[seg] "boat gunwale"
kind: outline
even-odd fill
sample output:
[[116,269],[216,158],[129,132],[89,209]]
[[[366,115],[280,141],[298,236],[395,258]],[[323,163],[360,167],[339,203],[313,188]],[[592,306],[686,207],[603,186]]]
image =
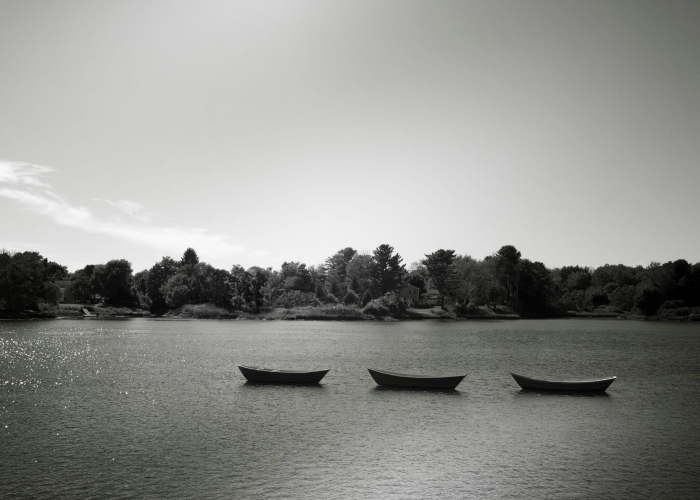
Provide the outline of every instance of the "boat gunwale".
[[517,380],[519,378],[524,379],[530,381],[552,384],[589,384],[613,381],[617,378],[616,376],[608,377],[597,379],[575,380],[556,380],[540,379],[517,374],[512,372],[509,373]]
[[278,374],[318,374],[323,372],[328,373],[331,369],[311,370],[286,370],[269,368],[259,367],[254,367],[243,365],[238,364],[239,369],[241,368],[259,372]]
[[438,375],[440,376],[430,375],[405,374],[393,372],[389,372],[381,370],[368,368],[371,373],[372,371],[386,375],[403,378],[420,379],[451,379],[460,377],[465,378],[468,374],[450,375]]
[[434,379],[455,378],[460,377],[464,378],[468,374],[460,375],[415,375],[404,373],[389,372],[382,370],[378,370],[374,368],[367,368],[370,372],[374,372],[381,373],[385,375],[389,375],[393,377],[411,378],[422,379]]

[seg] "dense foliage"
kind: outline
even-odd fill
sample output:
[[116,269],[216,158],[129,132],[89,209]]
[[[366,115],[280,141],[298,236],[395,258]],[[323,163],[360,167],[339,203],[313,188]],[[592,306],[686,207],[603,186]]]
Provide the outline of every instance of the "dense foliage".
[[159,314],[191,304],[210,303],[226,309],[256,313],[265,308],[317,307],[342,304],[375,316],[400,314],[405,306],[394,294],[409,283],[419,288],[422,295],[429,289],[437,289],[443,309],[449,304],[461,311],[481,306],[506,306],[524,316],[558,315],[570,311],[591,311],[602,308],[615,312],[627,312],[673,319],[700,315],[700,263],[691,264],[682,259],[647,266],[605,265],[595,269],[573,265],[549,270],[543,263],[524,258],[514,246],[507,245],[482,260],[456,254],[454,250],[438,249],[407,269],[400,256],[391,245],[381,244],[369,255],[347,246],[330,256],[318,267],[299,262],[284,262],[279,269],[233,265],[230,270],[218,269],[200,261],[195,250],[189,247],[178,261],[166,256],[150,268],[134,274],[128,261],[121,259],[85,267],[70,274],[66,267],[50,261],[35,252],[0,252],[0,311],[15,311],[36,308],[39,303],[52,300],[56,288],[49,285],[57,280],[72,279],[75,293],[112,305],[138,306]]
[[455,258],[455,254],[454,250],[447,250],[441,249],[425,256],[426,258],[422,262],[426,269],[429,277],[435,287],[441,295],[441,306],[444,310],[445,302],[445,297],[454,295],[458,288],[459,283],[457,272],[453,265]]

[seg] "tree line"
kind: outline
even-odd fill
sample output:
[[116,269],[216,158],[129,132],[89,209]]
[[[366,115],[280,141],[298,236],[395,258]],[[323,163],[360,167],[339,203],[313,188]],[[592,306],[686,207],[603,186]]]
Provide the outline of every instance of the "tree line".
[[700,312],[692,309],[700,307],[700,263],[691,264],[682,259],[665,263],[652,262],[649,266],[604,265],[595,269],[575,265],[549,269],[543,263],[527,259],[512,245],[503,246],[497,252],[480,260],[451,250],[439,249],[406,267],[401,256],[391,245],[381,244],[371,253],[360,253],[351,247],[344,248],[327,258],[322,264],[309,266],[300,262],[284,262],[279,269],[233,265],[230,270],[218,269],[200,260],[195,250],[189,247],[178,260],[165,256],[150,268],[134,274],[130,263],[123,259],[112,260],[104,264],[88,265],[72,273],[64,266],[48,260],[36,252],[16,252],[0,251],[0,310],[12,311],[35,308],[40,302],[49,301],[53,292],[46,283],[71,278],[75,293],[96,296],[107,305],[136,306],[158,314],[179,308],[186,304],[211,303],[225,308],[256,313],[265,308],[316,306],[343,304],[367,309],[371,312],[399,307],[395,294],[407,284],[415,285],[424,294],[431,287],[440,293],[442,308],[451,307],[459,313],[478,306],[507,306],[522,316],[550,316],[572,311],[589,311],[599,308],[622,312],[635,312],[645,315],[681,316]]

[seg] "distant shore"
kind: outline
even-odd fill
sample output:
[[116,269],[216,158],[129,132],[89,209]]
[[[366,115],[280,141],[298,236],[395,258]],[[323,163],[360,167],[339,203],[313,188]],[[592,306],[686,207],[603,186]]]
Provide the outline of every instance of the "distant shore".
[[97,318],[105,319],[118,318],[156,318],[177,320],[200,319],[213,319],[275,321],[405,321],[428,320],[513,320],[570,318],[589,319],[614,319],[687,322],[700,321],[700,315],[696,314],[673,316],[655,316],[649,317],[624,311],[619,312],[602,309],[591,311],[571,311],[561,314],[535,316],[519,315],[507,308],[498,307],[494,310],[485,306],[470,309],[468,313],[459,314],[450,310],[443,310],[438,306],[430,308],[409,308],[400,314],[384,316],[375,316],[364,314],[359,309],[341,306],[329,307],[313,307],[277,308],[255,313],[231,310],[208,304],[185,305],[181,308],[158,315],[144,309],[124,307],[113,307],[98,305],[61,304],[60,306],[43,306],[37,311],[29,310],[13,312],[0,312],[0,320],[53,319],[70,319],[85,318],[84,309]]

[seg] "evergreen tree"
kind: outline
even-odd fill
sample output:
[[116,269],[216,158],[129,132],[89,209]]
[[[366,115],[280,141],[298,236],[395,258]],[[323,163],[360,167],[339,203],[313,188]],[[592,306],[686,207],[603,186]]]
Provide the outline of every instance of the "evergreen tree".
[[361,289],[358,278],[354,275],[351,280],[350,286],[350,290],[354,291],[357,295],[361,293]]
[[357,255],[357,251],[351,247],[347,247],[340,250],[330,257],[326,258],[326,266],[328,275],[331,279],[335,279],[340,283],[345,283],[346,277],[346,268],[348,263]]
[[199,263],[199,259],[197,254],[195,250],[190,247],[184,252],[180,262],[182,265],[189,266],[194,266]]
[[378,296],[382,296],[387,293],[392,292],[398,292],[401,288],[403,284],[405,272],[405,265],[401,264],[403,259],[398,253],[394,254],[394,248],[387,244],[382,244],[373,251],[372,260],[369,266],[372,287]]
[[521,252],[511,245],[507,245],[502,247],[492,258],[495,272],[505,293],[506,299],[509,305],[515,308],[517,305],[518,294]]
[[341,294],[340,288],[337,281],[332,279],[330,287],[330,292],[333,296],[337,297]]
[[435,287],[441,295],[441,308],[444,309],[445,296],[454,295],[459,285],[459,277],[453,266],[455,258],[455,251],[441,249],[430,254],[426,254],[422,263],[426,268],[431,279]]

